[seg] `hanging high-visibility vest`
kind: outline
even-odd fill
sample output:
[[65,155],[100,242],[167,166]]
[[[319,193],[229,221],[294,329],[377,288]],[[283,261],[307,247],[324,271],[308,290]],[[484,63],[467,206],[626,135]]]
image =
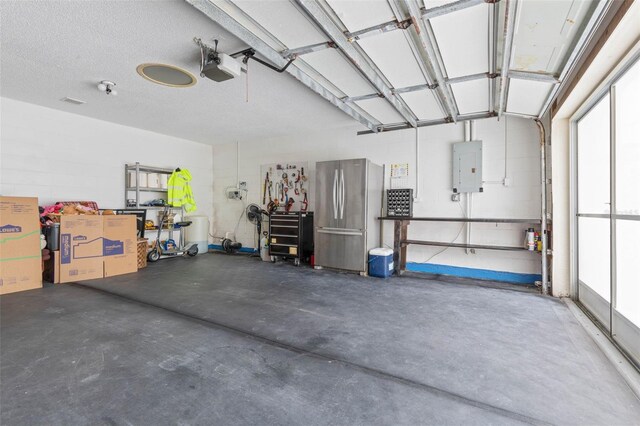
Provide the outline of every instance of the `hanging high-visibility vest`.
[[189,183],[192,179],[190,172],[186,169],[176,170],[171,175],[168,181],[168,204],[174,207],[183,207],[186,213],[196,210],[196,203],[193,197],[193,194]]

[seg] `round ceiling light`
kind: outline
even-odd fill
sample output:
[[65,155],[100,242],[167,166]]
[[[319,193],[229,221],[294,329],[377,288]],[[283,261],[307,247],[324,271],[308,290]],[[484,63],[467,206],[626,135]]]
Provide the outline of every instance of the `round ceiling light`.
[[171,87],[190,87],[196,84],[197,80],[192,74],[187,71],[177,67],[170,65],[154,63],[146,63],[138,66],[136,71],[144,78],[155,83]]

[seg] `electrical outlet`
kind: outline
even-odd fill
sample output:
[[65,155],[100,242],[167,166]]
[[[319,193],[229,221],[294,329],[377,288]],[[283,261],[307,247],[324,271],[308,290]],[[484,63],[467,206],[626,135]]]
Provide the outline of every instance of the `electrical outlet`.
[[456,202],[460,202],[460,193],[455,193],[451,195],[451,201]]
[[227,190],[227,198],[231,200],[238,199],[236,200],[241,200],[242,198],[242,193],[240,189],[232,188]]

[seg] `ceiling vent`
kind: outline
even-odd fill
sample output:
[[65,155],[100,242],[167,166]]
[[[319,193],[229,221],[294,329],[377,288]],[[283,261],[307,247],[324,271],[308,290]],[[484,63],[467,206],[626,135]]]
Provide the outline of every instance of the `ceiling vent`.
[[157,84],[172,87],[190,87],[196,84],[197,80],[192,74],[187,71],[177,67],[170,65],[154,63],[146,63],[138,66],[137,71],[142,77]]
[[61,101],[76,105],[79,105],[84,104],[87,102],[82,100],[68,97],[63,97],[65,98],[60,99]]

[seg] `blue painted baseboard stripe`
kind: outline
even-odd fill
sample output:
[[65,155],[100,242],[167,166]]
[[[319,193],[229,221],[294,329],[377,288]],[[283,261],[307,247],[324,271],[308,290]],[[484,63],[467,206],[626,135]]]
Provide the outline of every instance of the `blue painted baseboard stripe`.
[[486,280],[500,281],[505,282],[523,284],[531,284],[542,279],[540,274],[531,274],[508,272],[462,267],[427,263],[410,263],[405,266],[408,271],[428,273]]
[[[238,252],[245,253],[255,253],[258,251],[254,248],[247,247],[243,247],[238,250]],[[209,244],[208,248],[212,250],[218,250],[223,251],[223,249],[221,245],[211,244]]]
[[[532,284],[536,281],[541,281],[541,274],[531,274],[508,272],[463,267],[425,263],[415,263],[409,262],[406,267],[408,271],[469,278],[523,284]],[[242,247],[237,251],[243,253],[257,253],[257,249],[249,247]],[[222,245],[209,244],[209,249],[222,251]]]

